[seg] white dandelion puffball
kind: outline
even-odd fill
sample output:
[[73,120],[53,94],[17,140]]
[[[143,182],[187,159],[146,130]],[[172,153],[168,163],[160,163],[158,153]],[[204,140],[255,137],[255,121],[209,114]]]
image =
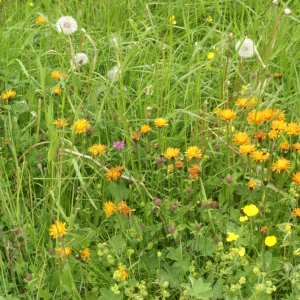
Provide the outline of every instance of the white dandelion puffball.
[[69,35],[77,31],[78,27],[76,20],[73,17],[69,16],[62,16],[56,23],[56,27],[58,31],[58,32],[62,32],[66,35]]
[[245,38],[244,40],[240,40],[236,42],[235,49],[238,50],[238,55],[241,57],[245,58],[249,58],[253,56],[253,55],[257,53],[257,50],[254,42],[249,38]]
[[284,13],[287,15],[290,15],[291,14],[291,10],[289,8],[285,8],[287,9],[284,9]]
[[74,62],[77,67],[80,67],[88,64],[89,60],[87,55],[84,53],[79,53],[75,54],[74,58]]
[[109,80],[113,81],[119,78],[121,74],[121,72],[118,66],[116,65],[113,67],[111,67],[113,68],[109,70],[107,75],[108,75]]

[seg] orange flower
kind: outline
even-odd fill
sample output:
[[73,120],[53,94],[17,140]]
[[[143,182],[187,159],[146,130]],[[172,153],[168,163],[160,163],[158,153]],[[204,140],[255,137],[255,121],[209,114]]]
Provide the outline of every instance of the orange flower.
[[62,78],[66,77],[68,75],[63,71],[60,73],[59,71],[55,70],[51,72],[51,78],[59,80]]
[[128,277],[128,272],[124,269],[120,267],[118,269],[120,276],[122,279],[122,280],[126,280]]
[[300,217],[300,208],[294,208],[293,213],[294,216],[299,217]]
[[189,179],[194,179],[198,180],[200,174],[200,170],[198,165],[196,164],[194,165],[190,168],[189,169]]
[[300,172],[296,172],[298,173],[294,173],[292,177],[292,181],[293,181],[298,185],[300,185]]
[[12,90],[7,90],[7,91],[2,93],[1,95],[1,99],[4,100],[9,100],[16,95],[16,92]]
[[189,158],[188,159],[196,158],[200,158],[202,157],[201,150],[196,146],[191,146],[189,147],[188,147],[185,153],[185,156]]
[[270,130],[270,132],[268,134],[269,138],[272,140],[278,139],[279,137],[279,135],[277,131],[275,130]]
[[247,108],[251,106],[254,106],[256,103],[257,99],[253,97],[249,100],[246,98],[242,98],[238,99],[235,103],[235,105],[245,108]]
[[283,142],[279,144],[279,148],[284,151],[288,151],[289,149],[289,143],[287,142]]
[[300,126],[295,122],[290,122],[292,123],[288,123],[286,129],[286,133],[290,135],[294,135],[297,136],[300,132]]
[[266,139],[266,133],[263,131],[259,131],[257,132],[253,135],[254,139],[258,141],[259,142],[261,142]]
[[292,148],[298,152],[300,152],[300,142],[298,142],[294,144],[293,143]]
[[57,89],[53,88],[51,89],[54,95],[60,95],[61,93],[62,92],[60,87],[55,88]]
[[290,162],[290,161],[284,158],[282,158],[278,159],[274,164],[273,162],[272,170],[278,172],[276,173],[280,173],[282,171],[288,171],[286,172],[290,171],[288,169],[291,167]]
[[167,148],[166,153],[165,151],[164,156],[168,159],[176,159],[177,157],[180,153],[180,149],[176,148]]
[[62,259],[67,257],[67,256],[71,254],[72,250],[70,247],[66,247],[62,248],[57,248],[56,250],[60,257],[61,259],[62,257]]
[[124,216],[128,216],[131,217],[132,210],[127,205],[123,200],[122,202],[118,204],[118,212],[124,215]]
[[135,131],[132,135],[132,139],[136,142],[138,142],[139,141],[141,136],[141,132],[137,131]]
[[269,158],[270,154],[268,152],[256,150],[257,151],[253,151],[250,155],[255,162],[263,162],[267,160]]
[[106,177],[108,180],[113,181],[111,180],[116,181],[122,174],[122,172],[124,167],[122,166],[115,166],[117,167],[113,167],[107,170]]
[[56,221],[55,223],[51,225],[49,229],[50,233],[50,237],[51,236],[56,239],[56,238],[61,237],[66,234],[67,230],[65,226],[67,224],[60,221]]
[[42,16],[38,16],[36,20],[36,24],[43,25],[45,25],[46,21]]
[[180,160],[176,160],[175,164],[175,168],[178,169],[182,169],[184,165],[183,162],[183,160],[179,159]]
[[107,149],[107,146],[106,145],[98,144],[94,144],[93,146],[89,147],[89,152],[90,152],[95,156],[99,156],[105,153]]
[[149,125],[145,124],[141,126],[141,132],[144,134],[146,134],[151,131],[151,127]]
[[246,132],[239,132],[235,134],[232,140],[234,144],[238,145],[242,145],[249,144],[249,142],[250,138]]
[[88,248],[84,248],[86,249],[80,250],[82,260],[84,261],[90,257],[90,253]]
[[66,119],[62,118],[62,119],[59,118],[52,123],[58,126],[57,127],[61,128],[68,125],[68,121]]
[[79,119],[74,122],[73,127],[76,133],[80,134],[84,132],[86,132],[90,125],[88,121],[89,120],[83,119]]
[[264,122],[265,121],[265,117],[263,112],[255,111],[257,110],[252,110],[252,111],[248,113],[247,120],[249,123],[254,124],[260,124]]
[[272,130],[275,130],[279,132],[285,132],[287,127],[287,123],[285,121],[281,120],[274,120],[273,122],[272,120],[271,126]]
[[236,114],[233,110],[229,109],[224,109],[226,110],[222,110],[220,113],[220,117],[226,121],[227,122],[228,122],[236,118]]
[[108,217],[114,213],[116,208],[116,205],[110,201],[109,201],[105,203],[103,209],[106,215],[106,217]]
[[243,155],[248,155],[254,151],[255,151],[255,146],[251,144],[247,144],[245,145],[241,145],[239,149],[239,152]]
[[256,189],[254,188],[258,185],[257,184],[254,180],[250,180],[248,183],[248,187],[250,191],[251,190]]

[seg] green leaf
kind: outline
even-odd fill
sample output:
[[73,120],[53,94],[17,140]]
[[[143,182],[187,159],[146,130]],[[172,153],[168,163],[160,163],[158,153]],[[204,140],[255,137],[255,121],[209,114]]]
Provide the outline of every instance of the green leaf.
[[189,276],[190,284],[186,284],[185,287],[187,290],[187,295],[194,297],[194,299],[209,300],[209,298],[213,296],[212,289],[210,285],[210,283],[204,283],[202,278],[200,278],[197,280],[194,278]]
[[116,200],[119,201],[126,200],[128,199],[129,191],[126,187],[125,184],[112,182],[108,187],[107,189],[109,194]]

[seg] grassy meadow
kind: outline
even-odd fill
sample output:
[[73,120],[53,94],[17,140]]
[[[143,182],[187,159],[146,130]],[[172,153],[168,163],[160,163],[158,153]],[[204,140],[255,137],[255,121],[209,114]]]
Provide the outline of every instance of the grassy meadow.
[[296,1],[248,0],[224,1],[192,0],[154,1],[138,0],[55,0],[30,1],[22,0],[1,0],[0,5],[0,26],[2,41],[0,51],[0,189],[0,300],[35,299],[108,299],[241,300],[300,299],[300,157],[300,8]]

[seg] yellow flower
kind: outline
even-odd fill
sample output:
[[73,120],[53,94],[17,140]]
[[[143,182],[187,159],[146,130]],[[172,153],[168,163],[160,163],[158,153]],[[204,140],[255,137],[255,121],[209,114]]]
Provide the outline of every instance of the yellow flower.
[[288,171],[286,172],[290,171],[288,169],[291,167],[290,162],[290,161],[284,158],[282,158],[278,159],[274,164],[273,162],[272,170],[278,172],[276,173],[280,173],[282,171]]
[[239,216],[239,221],[243,223],[244,222],[248,220],[248,217],[246,216],[241,216],[240,218]]
[[156,127],[161,128],[164,126],[168,126],[168,123],[166,119],[160,118],[158,118],[154,120],[154,123]]
[[265,245],[269,247],[273,247],[277,242],[277,238],[274,236],[267,236],[265,239]]
[[260,151],[256,150],[257,151],[253,151],[250,155],[255,162],[262,162],[266,161],[269,157],[270,155],[269,153],[264,151]]
[[61,259],[62,257],[62,259],[67,257],[67,256],[71,254],[72,250],[70,247],[66,247],[62,248],[57,248],[56,250],[60,257]]
[[9,100],[16,95],[16,92],[12,90],[7,90],[7,91],[2,93],[1,95],[1,99],[4,100]]
[[118,204],[118,212],[124,215],[124,216],[128,216],[131,217],[132,210],[130,208],[123,200],[122,202]]
[[49,229],[50,233],[50,237],[51,236],[56,239],[56,238],[61,237],[66,234],[67,230],[65,226],[67,224],[60,221],[56,221],[55,223],[51,225]]
[[300,132],[300,128],[299,124],[298,124],[295,122],[290,122],[292,123],[288,123],[286,129],[286,133],[290,135],[295,135],[295,136],[299,134]]
[[206,21],[208,22],[212,22],[213,20],[211,16],[207,16]]
[[176,159],[177,157],[180,153],[180,149],[176,148],[167,148],[166,153],[165,151],[164,156],[168,159]]
[[51,88],[51,92],[52,91],[54,95],[60,95],[61,93],[61,89],[62,88],[58,87],[55,89],[56,88]]
[[294,208],[293,215],[297,217],[300,217],[300,208]]
[[90,254],[89,250],[90,249],[86,248],[82,250],[80,250],[82,260],[84,261],[89,258]]
[[265,121],[265,117],[263,113],[264,112],[255,111],[257,110],[252,110],[252,111],[248,113],[247,120],[249,123],[254,124],[260,124]]
[[191,146],[189,147],[188,147],[185,153],[185,156],[189,158],[187,159],[197,158],[201,158],[202,156],[201,150],[196,146]]
[[243,208],[243,212],[249,217],[256,216],[254,215],[258,214],[259,210],[257,206],[252,204],[250,205],[248,205]]
[[128,272],[124,269],[120,267],[119,266],[118,271],[119,273],[121,278],[123,279],[121,280],[126,280],[128,277]]
[[170,23],[174,25],[177,23],[175,19],[175,17],[173,14],[169,19]]
[[239,235],[234,234],[236,233],[231,232],[227,232],[228,236],[226,239],[226,241],[230,242],[233,241],[237,240],[239,237]]
[[255,181],[251,179],[248,183],[248,189],[251,190],[255,189],[255,188],[257,185],[256,181]]
[[36,20],[36,24],[43,25],[45,25],[46,21],[42,16],[38,16]]
[[139,141],[141,137],[141,133],[139,131],[135,131],[132,135],[132,139],[136,142],[138,142]]
[[271,126],[272,130],[275,130],[279,132],[285,132],[287,127],[287,123],[285,121],[281,120],[274,120],[273,122],[272,120]]
[[282,142],[279,144],[279,148],[284,151],[287,151],[289,148],[289,143],[287,142]]
[[93,146],[89,147],[89,152],[90,152],[95,156],[99,156],[105,153],[107,149],[107,146],[106,145],[98,144],[94,144]]
[[59,71],[55,70],[51,72],[51,78],[59,80],[62,78],[66,77],[68,75],[63,71],[60,73]]
[[106,215],[106,217],[108,217],[114,213],[116,208],[116,205],[110,201],[109,201],[105,203],[103,209]]
[[234,144],[238,145],[242,145],[249,144],[249,139],[250,139],[247,133],[245,132],[239,132],[235,134],[232,140]]
[[294,173],[292,177],[292,181],[293,181],[298,185],[300,185],[300,172],[296,172],[298,173]]
[[62,118],[62,119],[59,118],[52,123],[58,126],[57,127],[61,128],[68,125],[68,121],[66,119]]
[[33,8],[34,4],[33,2],[29,2],[28,4],[31,8],[32,6]]
[[146,133],[150,132],[151,128],[149,125],[145,124],[141,126],[141,132],[144,134],[148,134]]
[[121,176],[124,168],[123,166],[115,166],[117,167],[113,167],[107,170],[106,177],[108,180],[113,181],[111,180],[115,181]]
[[207,56],[208,59],[211,60],[215,57],[215,56],[214,52],[209,52]]
[[227,122],[228,122],[236,118],[236,114],[233,110],[229,109],[224,109],[226,110],[222,110],[220,114],[220,117],[226,121]]
[[88,121],[89,120],[83,119],[79,119],[74,122],[73,127],[76,133],[80,134],[84,132],[86,132],[86,131],[90,125]]
[[298,142],[294,144],[293,143],[292,148],[298,152],[300,152],[300,142]]
[[269,138],[272,140],[278,139],[279,137],[278,131],[274,130],[270,130],[270,132],[268,134]]
[[286,231],[290,231],[291,230],[291,226],[290,225],[286,225],[285,228]]
[[246,248],[242,247],[240,248],[239,248],[237,253],[242,257],[245,255],[245,249]]
[[247,144],[245,145],[241,145],[239,149],[239,153],[241,153],[243,155],[250,155],[254,150],[255,152],[255,146],[251,144]]
[[296,249],[293,251],[293,255],[296,256],[300,256],[300,248],[297,248],[299,249]]

